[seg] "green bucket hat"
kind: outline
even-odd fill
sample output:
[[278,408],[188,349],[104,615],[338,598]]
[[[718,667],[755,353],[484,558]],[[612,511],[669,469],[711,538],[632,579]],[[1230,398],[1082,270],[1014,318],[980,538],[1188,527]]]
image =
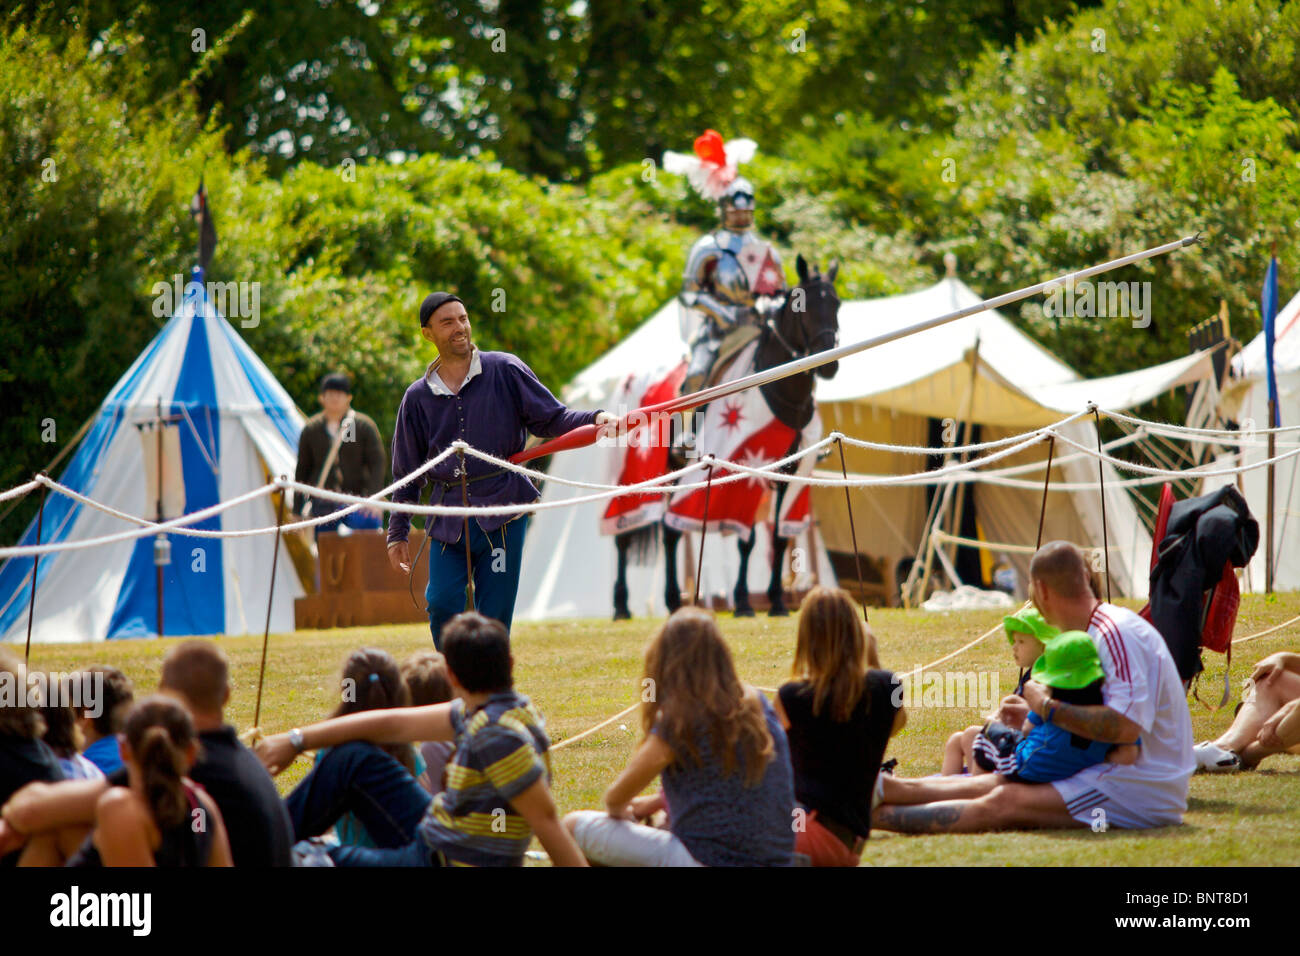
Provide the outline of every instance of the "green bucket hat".
[[1032,668],[1031,675],[1034,680],[1049,687],[1067,690],[1080,690],[1105,676],[1096,647],[1087,633],[1080,631],[1068,631],[1060,634],[1047,642],[1043,654]]
[[1060,634],[1060,630],[1047,623],[1038,610],[1032,605],[1004,618],[1004,626],[1009,643],[1014,644],[1016,632],[1028,634],[1045,644],[1051,639]]

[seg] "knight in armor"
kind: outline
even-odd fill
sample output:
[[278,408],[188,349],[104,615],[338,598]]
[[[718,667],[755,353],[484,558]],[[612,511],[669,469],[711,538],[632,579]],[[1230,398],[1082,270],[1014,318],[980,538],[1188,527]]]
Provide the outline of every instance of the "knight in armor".
[[699,193],[718,202],[720,225],[694,244],[687,259],[679,301],[681,306],[681,332],[690,347],[690,359],[682,391],[687,394],[706,386],[721,354],[731,354],[755,336],[759,327],[780,308],[786,282],[778,252],[753,231],[755,201],[753,184],[738,174],[738,165],[751,159],[756,146],[752,140],[733,140],[724,144],[716,132],[709,130],[695,141],[695,156],[666,152],[663,163],[667,171],[684,173]]

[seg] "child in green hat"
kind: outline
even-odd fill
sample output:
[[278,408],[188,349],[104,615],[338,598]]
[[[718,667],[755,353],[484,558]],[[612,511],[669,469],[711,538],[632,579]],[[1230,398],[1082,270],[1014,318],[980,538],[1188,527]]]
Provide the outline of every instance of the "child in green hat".
[[945,746],[941,773],[945,775],[968,773],[975,774],[994,772],[994,763],[982,756],[982,751],[975,748],[975,742],[982,735],[990,738],[996,751],[1003,757],[1010,755],[1021,738],[1021,728],[1029,712],[1021,696],[1024,684],[1029,678],[1031,669],[1043,652],[1045,643],[1061,632],[1047,622],[1038,610],[1030,604],[1015,613],[1004,618],[1004,630],[1021,675],[1012,697],[1005,698],[997,712],[991,714],[985,724],[971,726],[950,736]]
[[[1046,723],[1037,713],[1029,713],[1022,729],[1023,735],[1010,755],[1003,755],[988,736],[982,735],[975,740],[976,754],[981,754],[993,763],[994,771],[1010,781],[1031,783],[1050,782],[1068,778],[1084,768],[1109,759],[1113,762],[1132,762],[1141,743],[1119,746],[1095,741],[1075,735],[1050,722],[1051,709]],[[1098,705],[1103,703],[1102,691],[1105,675],[1093,640],[1083,631],[1067,631],[1049,639],[1042,654],[1031,670],[1032,679],[1046,686],[1053,700],[1080,705]]]

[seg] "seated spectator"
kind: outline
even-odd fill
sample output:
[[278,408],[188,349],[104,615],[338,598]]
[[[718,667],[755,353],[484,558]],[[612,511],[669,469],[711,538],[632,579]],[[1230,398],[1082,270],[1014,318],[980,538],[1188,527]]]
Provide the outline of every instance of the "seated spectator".
[[968,777],[904,780],[885,779],[883,802],[873,813],[873,826],[900,832],[974,832],[996,829],[1043,827],[1088,827],[1103,819],[1107,827],[1142,828],[1180,824],[1187,807],[1188,781],[1195,767],[1190,720],[1184,690],[1169,649],[1157,631],[1134,612],[1099,600],[1091,586],[1087,563],[1081,551],[1066,541],[1043,544],[1030,562],[1030,585],[1033,602],[1048,623],[1061,629],[1086,631],[1097,651],[1104,675],[1103,704],[1083,705],[1054,700],[1036,679],[1025,683],[1023,699],[1032,713],[1072,734],[1105,744],[1142,744],[1131,763],[1097,763],[1050,784],[1005,781],[990,789],[984,777]]
[[49,675],[48,698],[41,711],[46,727],[43,740],[53,751],[58,759],[65,779],[100,779],[104,777],[104,773],[80,752],[84,745],[84,735],[77,721],[78,714],[70,702],[72,698],[72,681],[67,676]]
[[186,775],[198,754],[198,737],[188,711],[174,699],[159,695],[148,697],[133,706],[124,721],[121,755],[130,780],[128,786],[108,788],[97,800],[91,843],[73,856],[68,865],[189,867],[231,866],[230,850],[222,817],[213,799]]
[[112,774],[122,766],[117,735],[121,732],[125,715],[134,701],[134,690],[131,681],[117,668],[106,666],[92,668],[82,673],[83,686],[81,699],[82,709],[77,721],[86,742],[84,756],[106,775]]
[[1212,773],[1256,768],[1265,757],[1281,753],[1300,753],[1300,653],[1278,652],[1263,659],[1256,664],[1251,676],[1251,684],[1231,725],[1218,740],[1203,742],[1195,747],[1198,769]]
[[[0,646],[0,778],[0,806],[4,805],[15,791],[34,781],[57,781],[63,779],[63,773],[56,755],[41,739],[45,728],[38,701],[33,701],[28,686],[25,666],[19,659]],[[16,847],[0,841],[0,866],[12,866],[17,862]]]
[[[402,663],[401,672],[411,696],[411,706],[426,706],[450,701],[454,696],[449,680],[444,656],[436,650],[416,651]],[[454,744],[444,741],[428,741],[419,744],[419,751],[425,765],[424,771],[418,775],[417,780],[432,797],[445,789],[445,772],[454,750]]]
[[[1029,711],[1009,753],[995,740],[983,733],[976,741],[977,759],[982,757],[1004,781],[1049,782],[1066,779],[1077,772],[1119,754],[1113,762],[1130,764],[1136,759],[1141,741],[1130,744],[1100,743],[1064,730],[1051,722],[1057,708],[1049,705],[1044,716]],[[1042,654],[1032,667],[1032,679],[1045,687],[1053,701],[1082,706],[1103,705],[1104,674],[1096,647],[1083,631],[1068,631],[1049,639]]]
[[[330,716],[337,717],[366,711],[410,706],[411,696],[400,669],[391,654],[381,648],[363,648],[352,652],[344,662],[340,682],[340,702]],[[335,825],[334,830],[340,844],[356,846],[376,846],[364,827],[351,813],[345,813]],[[425,760],[411,743],[380,744],[381,749],[393,757],[417,780],[426,770]],[[317,752],[315,762],[319,762],[330,752],[326,748]]]
[[793,671],[795,679],[780,686],[774,706],[788,737],[796,799],[808,816],[796,830],[795,851],[809,856],[813,866],[856,866],[870,831],[870,817],[875,784],[888,742],[906,723],[905,709],[894,699],[895,676],[879,668],[874,636],[870,634],[847,592],[818,586],[805,597],[800,611]]
[[990,715],[986,724],[972,726],[953,734],[946,743],[941,771],[942,775],[991,773],[995,765],[986,757],[991,743],[998,757],[1008,757],[1020,740],[1020,729],[1029,713],[1021,695],[1032,668],[1043,652],[1045,641],[1061,632],[1048,624],[1036,609],[1027,607],[1004,618],[1004,630],[1011,646],[1012,656],[1021,672],[1015,690],[1002,701],[998,711]]
[[[327,851],[336,864],[362,866],[521,866],[534,832],[556,865],[586,865],[581,854],[559,821],[549,786],[549,744],[541,715],[528,699],[514,691],[509,636],[502,623],[469,611],[450,620],[441,634],[449,682],[457,698],[447,703],[355,713],[266,738],[258,746],[259,755],[272,773],[279,773],[306,749],[331,749],[286,799],[298,839],[318,836],[349,810],[363,823],[377,847],[336,846]],[[455,753],[447,772],[448,788],[432,798],[394,758],[369,741],[391,742],[455,741]]]
[[[224,723],[223,711],[230,698],[229,666],[225,653],[211,640],[195,638],[175,643],[163,657],[160,686],[161,693],[175,695],[189,710],[198,734],[200,752],[189,776],[215,800],[225,822],[232,858],[236,866],[262,867],[291,865],[292,828],[283,802],[262,763],[238,740],[234,727]],[[29,785],[4,805],[0,822],[0,846],[10,842],[27,845],[22,858],[23,865],[60,865],[78,850],[94,821],[97,802],[110,785],[127,787],[130,775],[122,768],[108,779]]]
[[[646,651],[643,686],[652,690],[642,709],[643,740],[626,767],[605,793],[606,812],[578,811],[567,815],[564,822],[584,854],[595,864],[626,866],[789,866],[793,861],[795,826],[793,781],[786,735],[771,705],[761,693],[738,680],[731,654],[711,614],[689,606],[674,613],[655,636]],[[639,824],[664,806],[670,823],[667,830]],[[663,794],[637,796],[662,775]]]

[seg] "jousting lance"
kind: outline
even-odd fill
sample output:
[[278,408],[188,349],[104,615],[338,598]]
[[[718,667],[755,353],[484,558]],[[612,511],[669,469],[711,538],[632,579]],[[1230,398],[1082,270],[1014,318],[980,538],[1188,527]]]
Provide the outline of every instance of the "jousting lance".
[[[687,411],[747,389],[764,385],[918,333],[923,332],[980,312],[1001,307],[1049,290],[1071,286],[1079,281],[1198,243],[1201,237],[1199,233],[1041,282],[918,323],[857,342],[816,353],[755,373],[628,413],[618,424],[620,429],[626,429],[630,419]],[[559,437],[525,449],[509,458],[511,462],[518,464],[561,451],[593,445],[599,437],[601,428],[593,424],[572,430]]]

